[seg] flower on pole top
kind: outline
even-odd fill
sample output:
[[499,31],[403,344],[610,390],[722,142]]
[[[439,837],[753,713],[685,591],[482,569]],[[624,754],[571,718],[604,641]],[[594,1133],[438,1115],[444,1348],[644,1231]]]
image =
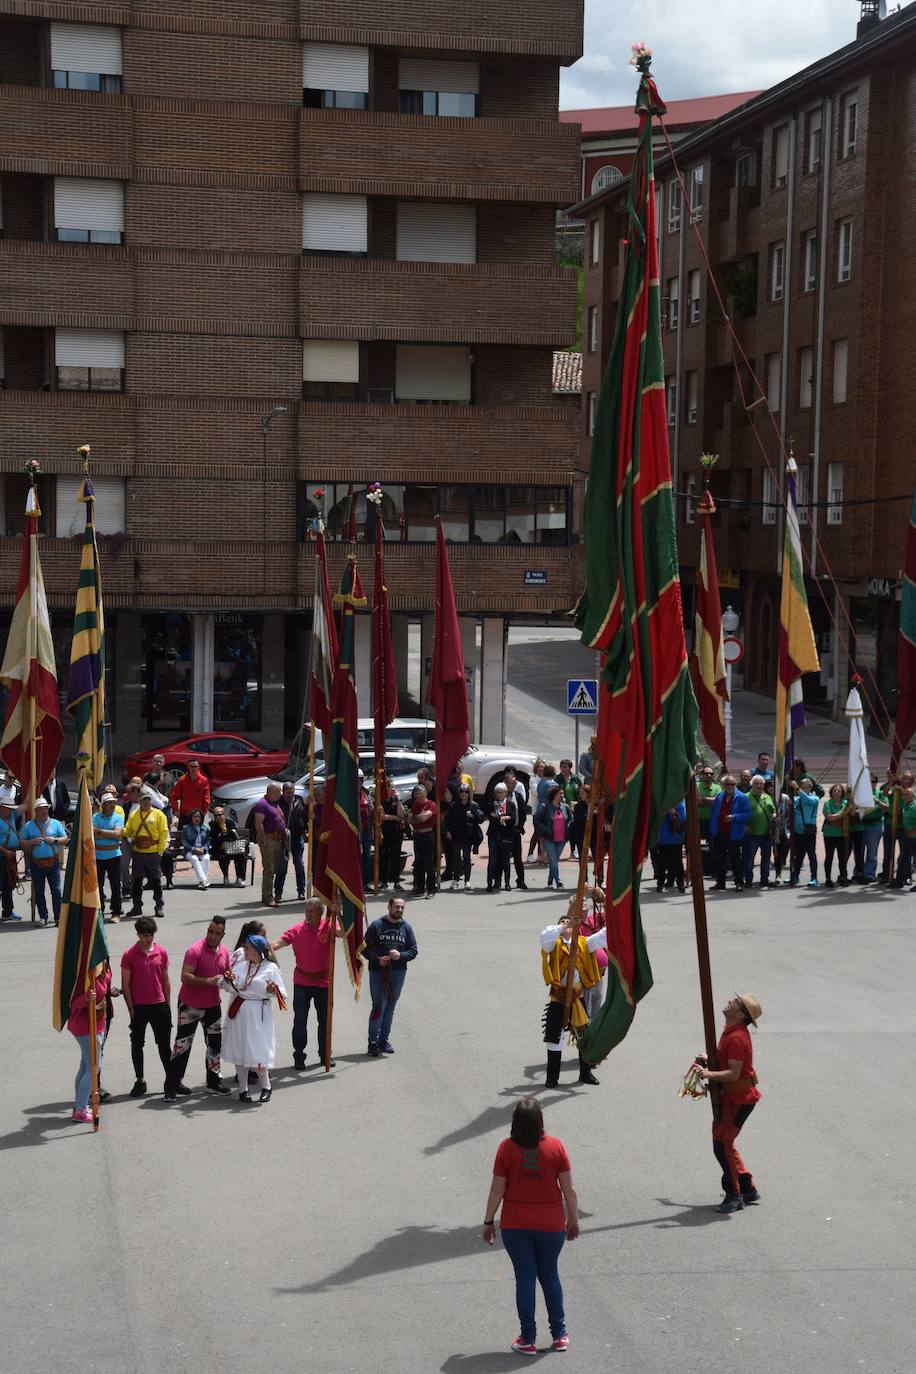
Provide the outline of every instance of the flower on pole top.
[[631,45],[631,57],[628,64],[637,68],[641,74],[647,74],[652,60],[652,49],[641,39]]
[[317,502],[322,501],[326,493],[324,488],[320,487],[316,487],[312,494],[313,500]]
[[719,454],[701,453],[699,461],[703,472],[704,489],[697,507],[698,512],[702,514],[715,514],[716,508],[709,486],[709,476],[712,469],[719,460]]
[[367,500],[371,502],[378,508],[381,503],[383,494],[381,484],[377,482],[369,483],[367,490]]

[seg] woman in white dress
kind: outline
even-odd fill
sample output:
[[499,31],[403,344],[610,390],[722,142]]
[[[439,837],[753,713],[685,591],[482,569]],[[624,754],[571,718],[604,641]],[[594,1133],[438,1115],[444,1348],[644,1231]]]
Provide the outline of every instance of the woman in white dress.
[[262,1104],[270,1100],[272,1089],[268,1071],[275,1063],[275,1034],[273,1016],[274,1000],[285,1010],[286,992],[279,966],[273,961],[269,943],[263,935],[250,934],[242,948],[233,954],[230,968],[224,976],[223,989],[230,999],[223,1027],[222,1057],[237,1067],[240,1101],[250,1103],[252,1099],[247,1089],[249,1068],[256,1071],[261,1089],[259,1100]]

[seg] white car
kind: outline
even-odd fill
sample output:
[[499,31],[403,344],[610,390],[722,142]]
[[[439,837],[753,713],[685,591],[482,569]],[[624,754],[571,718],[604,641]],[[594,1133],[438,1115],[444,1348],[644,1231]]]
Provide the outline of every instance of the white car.
[[474,794],[477,800],[488,807],[492,801],[496,783],[504,781],[506,768],[514,768],[518,780],[524,786],[526,793],[530,793],[530,781],[537,754],[496,746],[472,745],[459,764],[459,771],[471,776]]

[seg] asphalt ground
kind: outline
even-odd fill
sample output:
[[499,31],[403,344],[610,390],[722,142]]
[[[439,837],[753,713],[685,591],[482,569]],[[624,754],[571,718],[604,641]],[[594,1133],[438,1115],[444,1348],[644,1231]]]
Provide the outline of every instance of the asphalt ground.
[[[754,1048],[764,1096],[740,1138],[763,1202],[731,1217],[718,1216],[719,1172],[710,1149],[709,1105],[675,1096],[702,1036],[691,899],[644,889],[644,915],[655,980],[627,1039],[599,1069],[600,1087],[579,1087],[573,1053],[566,1053],[561,1089],[544,1090],[538,930],[561,913],[566,898],[545,890],[545,869],[531,869],[530,892],[451,894],[408,904],[419,944],[393,1028],[394,1057],[366,1058],[367,997],[355,1003],[338,971],[334,1071],[291,1069],[290,1013],[280,1015],[272,1102],[248,1108],[204,1092],[203,1048],[198,1038],[187,1078],[195,1093],[169,1106],[158,1091],[134,1101],[126,1018],[120,1002],[106,1051],[103,1081],[112,1092],[98,1135],[70,1121],[77,1046],[49,1025],[55,932],[28,925],[0,927],[0,1034],[6,1053],[0,1124],[3,1236],[0,1278],[4,1370],[134,1374],[377,1370],[499,1374],[524,1363],[507,1349],[518,1330],[509,1258],[479,1240],[493,1156],[520,1093],[538,1092],[549,1130],[567,1143],[580,1202],[583,1235],[561,1257],[574,1368],[688,1374],[735,1368],[754,1374],[912,1371],[916,1346],[912,1070],[916,1024],[912,988],[916,896],[877,889],[771,891],[710,897],[710,936],[717,1005],[749,989],[765,1006]],[[255,889],[195,891],[182,868],[159,931],[177,976],[183,951],[222,909],[233,945],[241,921],[260,912],[273,936],[300,917],[298,902],[263,912]],[[134,937],[130,922],[108,928],[114,966]],[[146,1072],[152,1091],[162,1086],[150,1040]],[[549,1343],[541,1304],[538,1341]]]

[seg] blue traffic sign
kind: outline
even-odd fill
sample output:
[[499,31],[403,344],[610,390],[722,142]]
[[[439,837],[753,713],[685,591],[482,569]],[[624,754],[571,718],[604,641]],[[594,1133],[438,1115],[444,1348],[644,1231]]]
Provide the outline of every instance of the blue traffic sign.
[[568,679],[567,684],[567,714],[572,716],[597,714],[598,682],[594,679]]

